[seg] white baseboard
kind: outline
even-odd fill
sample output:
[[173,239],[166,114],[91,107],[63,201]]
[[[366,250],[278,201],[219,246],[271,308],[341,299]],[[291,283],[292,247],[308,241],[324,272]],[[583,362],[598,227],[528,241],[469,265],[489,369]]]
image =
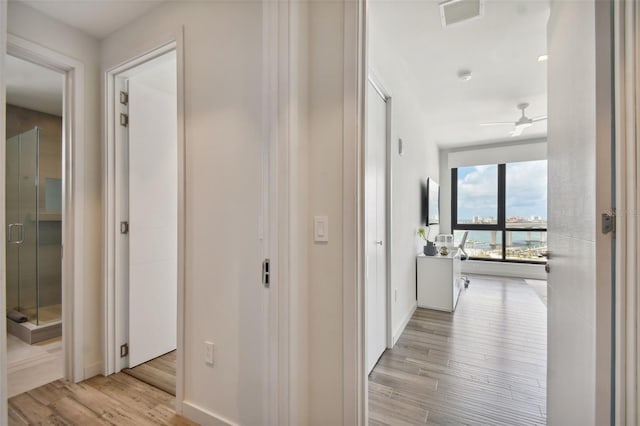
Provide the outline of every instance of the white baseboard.
[[234,426],[236,425],[232,422],[192,403],[187,401],[182,401],[182,415],[187,418],[200,424],[206,426]]
[[466,274],[473,274],[522,278],[546,280],[547,276],[544,264],[536,264],[514,263],[501,262],[481,261],[467,260],[462,263],[462,272]]
[[398,328],[397,327],[393,334],[392,341],[393,345],[395,346],[395,344],[404,331],[408,323],[415,312],[417,308],[417,302],[416,300],[407,314],[403,319],[401,323]]
[[86,380],[93,377],[98,375],[102,375],[104,373],[103,368],[103,366],[101,362],[96,362],[84,368],[83,372],[84,376],[84,380]]

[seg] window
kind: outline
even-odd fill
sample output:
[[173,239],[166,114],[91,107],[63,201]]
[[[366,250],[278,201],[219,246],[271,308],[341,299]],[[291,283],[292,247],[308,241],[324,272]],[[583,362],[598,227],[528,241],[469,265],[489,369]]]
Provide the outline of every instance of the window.
[[458,223],[471,224],[497,224],[498,210],[498,165],[490,165],[488,166],[464,167],[458,168],[457,194],[458,192]]
[[471,258],[489,260],[536,263],[546,261],[544,255],[547,249],[547,160],[464,167],[452,169],[452,228],[457,241],[464,231],[469,231],[465,248]]

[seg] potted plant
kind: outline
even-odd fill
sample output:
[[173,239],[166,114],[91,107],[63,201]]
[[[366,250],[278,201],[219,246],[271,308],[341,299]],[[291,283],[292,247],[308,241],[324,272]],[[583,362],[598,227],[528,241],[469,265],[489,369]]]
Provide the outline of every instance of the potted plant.
[[425,243],[423,251],[424,255],[429,256],[433,256],[437,254],[437,250],[434,242],[428,240],[428,229],[425,227],[420,227],[417,232],[417,234]]

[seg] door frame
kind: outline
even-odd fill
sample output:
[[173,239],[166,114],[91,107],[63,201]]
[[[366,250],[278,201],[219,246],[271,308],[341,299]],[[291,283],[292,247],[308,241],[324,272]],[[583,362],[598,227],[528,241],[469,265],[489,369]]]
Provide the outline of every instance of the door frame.
[[[366,347],[364,327],[366,320],[363,307],[365,303],[364,286],[364,193],[364,153],[366,121],[365,112],[365,97],[367,80],[367,68],[368,0],[358,0],[344,3],[343,10],[344,15],[343,30],[344,37],[343,96],[344,114],[343,129],[343,300],[343,424],[366,425],[368,418],[368,399],[366,367]],[[610,35],[604,33],[597,38],[597,43],[606,44]]]
[[184,92],[184,52],[183,33],[181,28],[177,36],[106,71],[105,76],[105,124],[104,135],[105,141],[103,167],[103,181],[105,185],[104,203],[105,207],[104,224],[105,245],[104,260],[104,327],[103,331],[104,345],[104,364],[103,375],[108,375],[119,372],[122,368],[119,362],[121,336],[118,330],[126,312],[121,302],[125,284],[118,279],[118,260],[120,249],[118,242],[120,217],[118,213],[120,184],[116,171],[117,158],[116,148],[120,141],[119,122],[116,118],[117,100],[117,79],[125,72],[172,51],[176,51],[177,71],[177,108],[178,130],[177,134],[178,156],[178,223],[177,236],[178,240],[177,297],[176,384],[176,411],[181,414],[184,395],[184,311],[185,277],[184,257],[185,247],[185,147]]
[[631,94],[635,94],[640,88],[640,70],[637,65],[640,56],[637,52],[640,29],[640,8],[635,2],[616,2],[612,4],[614,16],[614,64],[613,77],[615,89],[615,149],[616,211],[616,221],[615,308],[615,383],[614,416],[617,425],[637,424],[640,419],[640,393],[638,389],[640,353],[638,354],[640,309],[639,294],[637,286],[640,275],[637,259],[640,252],[640,223],[638,215],[640,200],[638,193],[640,186],[640,163],[637,144],[640,128],[638,117],[639,103]]
[[391,349],[395,343],[392,329],[393,299],[392,272],[392,252],[393,248],[392,243],[392,201],[393,197],[392,190],[392,149],[391,136],[392,114],[392,97],[391,93],[380,81],[376,76],[374,71],[370,69],[368,73],[368,83],[372,84],[375,90],[385,103],[385,110],[386,118],[385,129],[386,133],[385,138],[385,227],[386,254],[385,258],[386,268],[386,314],[385,335],[386,348]]
[[[64,255],[62,259],[62,317],[64,365],[64,378],[77,383],[85,378],[84,351],[84,315],[83,284],[85,258],[83,249],[84,203],[84,161],[85,115],[84,110],[85,88],[85,75],[84,64],[74,59],[12,34],[6,33],[6,55],[11,55],[58,72],[64,76],[63,113],[63,152],[62,156],[63,192],[62,223],[62,244],[64,248]],[[2,404],[6,404],[6,362],[0,366]],[[6,323],[4,317],[0,322],[3,359],[6,355]],[[6,281],[6,269],[3,266],[0,302],[5,303]],[[5,216],[4,183],[2,186],[1,217]],[[5,153],[2,149],[0,171],[5,169]],[[3,78],[2,89],[3,100],[6,92],[6,86]],[[7,124],[4,113],[2,117],[3,128]],[[4,224],[0,235],[5,236]],[[5,178],[2,171],[2,183]],[[5,266],[6,257],[2,259]]]
[[[6,87],[4,83],[6,71],[5,62],[6,62],[7,14],[7,2],[0,2],[0,83],[0,117],[0,135],[6,135]],[[7,386],[7,356],[6,345],[6,315],[0,315],[0,423],[7,423],[8,415],[7,397],[8,393]],[[0,237],[2,241],[6,241],[5,222],[6,224],[6,149],[0,149],[0,186],[0,223],[4,224],[0,228]],[[1,312],[6,312],[6,254],[0,261],[0,308]]]

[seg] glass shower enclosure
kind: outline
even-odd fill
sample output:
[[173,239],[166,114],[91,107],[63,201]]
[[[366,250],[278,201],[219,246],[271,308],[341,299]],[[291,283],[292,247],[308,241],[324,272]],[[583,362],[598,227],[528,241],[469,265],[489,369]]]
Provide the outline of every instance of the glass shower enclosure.
[[33,326],[40,326],[61,322],[61,206],[60,179],[45,179],[41,182],[40,171],[40,140],[43,130],[37,127],[7,140],[6,147],[6,286],[7,313],[11,324],[24,322]]

